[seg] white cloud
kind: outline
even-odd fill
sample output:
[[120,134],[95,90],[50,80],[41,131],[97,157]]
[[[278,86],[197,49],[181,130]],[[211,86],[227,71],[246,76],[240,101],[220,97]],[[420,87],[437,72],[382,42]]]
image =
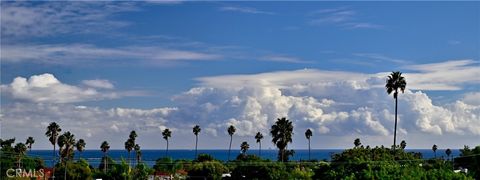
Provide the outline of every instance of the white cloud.
[[471,85],[480,83],[480,67],[476,61],[470,60],[454,60],[437,63],[414,65],[407,66],[404,68],[416,71],[416,73],[406,73],[405,76],[409,81],[408,83],[411,87],[411,89],[432,90],[457,90],[462,89],[462,86],[469,84]]
[[276,13],[266,11],[262,11],[255,8],[247,7],[243,7],[229,6],[225,6],[220,8],[221,11],[228,11],[244,13],[251,14],[262,14],[273,15]]
[[141,96],[145,95],[145,92],[139,91],[113,91],[113,85],[107,80],[88,80],[82,82],[88,86],[84,87],[71,85],[60,82],[54,75],[47,73],[44,74],[34,75],[28,78],[21,77],[17,77],[9,84],[0,86],[3,94],[9,95],[12,98],[18,100],[40,103],[67,103],[102,100],[107,99],[113,99],[128,96]]
[[310,61],[306,61],[296,57],[291,56],[279,55],[270,55],[262,57],[261,56],[260,60],[268,61],[279,62],[296,63],[311,63]]
[[110,48],[100,47],[88,44],[61,44],[39,45],[6,45],[2,46],[2,52],[1,57],[4,63],[9,63],[29,61],[36,63],[63,64],[73,64],[87,61],[118,62],[132,61],[158,64],[167,63],[171,61],[185,61],[208,60],[216,60],[222,58],[222,55],[206,52],[201,52],[193,50],[188,50],[174,49],[158,46],[134,46]]
[[87,86],[95,88],[112,89],[114,88],[114,86],[110,81],[102,79],[96,79],[92,80],[84,80],[81,82]]

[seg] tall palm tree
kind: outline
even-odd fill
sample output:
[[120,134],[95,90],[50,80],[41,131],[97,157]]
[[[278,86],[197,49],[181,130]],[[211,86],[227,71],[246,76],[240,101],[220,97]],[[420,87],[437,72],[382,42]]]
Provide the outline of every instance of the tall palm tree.
[[34,138],[30,136],[31,137],[29,137],[26,139],[26,143],[24,144],[28,145],[28,148],[31,153],[31,150],[32,146],[35,142],[35,139]]
[[75,145],[75,146],[77,150],[77,152],[78,150],[81,158],[81,154],[84,150],[86,145],[86,141],[85,143],[84,139],[79,139]]
[[108,168],[107,155],[107,153],[110,147],[108,142],[107,141],[103,141],[100,147],[102,152],[103,152],[104,166],[104,173],[106,173]]
[[309,160],[311,160],[311,154],[310,141],[311,137],[313,134],[311,130],[309,129],[307,129],[305,133],[305,137],[307,138],[308,142],[309,156]]
[[167,140],[171,137],[171,133],[172,133],[168,128],[166,129],[162,132],[163,137],[166,141],[167,144],[166,149],[166,155],[164,156],[168,157],[169,141]]
[[22,157],[26,154],[27,148],[27,146],[25,144],[21,143],[17,143],[14,148],[14,151],[19,154],[18,155],[17,159],[18,161],[17,163],[17,167],[20,168],[21,166],[21,161]]
[[261,156],[261,141],[263,138],[263,134],[261,132],[257,132],[257,134],[255,136],[256,142],[259,143],[259,156]]
[[52,176],[53,180],[55,178],[54,173],[55,175],[55,169],[56,157],[57,157],[55,152],[55,148],[57,143],[57,139],[60,132],[61,132],[61,128],[60,127],[57,123],[53,122],[51,123],[50,123],[45,134],[49,139],[49,140],[53,146],[53,153],[52,170]]
[[241,146],[240,144],[241,151],[243,155],[246,155],[246,152],[249,148],[249,144],[245,141],[243,142],[242,142]]
[[196,137],[195,146],[195,158],[197,158],[197,153],[198,137],[199,132],[200,134],[201,129],[199,125],[195,125],[193,128],[193,132]]
[[435,143],[432,147],[432,149],[434,152],[434,156],[436,159],[436,154],[437,146]]
[[228,131],[227,129],[229,136],[230,134],[230,141],[228,155],[228,162],[230,159],[230,155],[232,142],[234,133],[235,133],[236,129],[232,124],[230,127],[229,125]]
[[282,162],[284,162],[288,161],[288,156],[293,154],[289,151],[288,153],[287,150],[288,143],[292,142],[293,131],[293,127],[292,122],[284,117],[282,118],[278,118],[276,122],[271,128],[270,133],[272,137],[272,142],[276,145],[279,150],[278,155],[278,160]]
[[395,100],[395,120],[394,131],[394,135],[393,152],[395,152],[396,142],[397,119],[398,99],[398,94],[399,90],[403,93],[404,93],[406,86],[406,80],[403,76],[402,78],[402,73],[398,71],[394,72],[392,72],[387,78],[385,87],[388,94],[391,94],[393,91],[393,96]]
[[134,149],[136,157],[136,164],[138,165],[140,161],[141,154],[141,150],[139,144],[135,144]]

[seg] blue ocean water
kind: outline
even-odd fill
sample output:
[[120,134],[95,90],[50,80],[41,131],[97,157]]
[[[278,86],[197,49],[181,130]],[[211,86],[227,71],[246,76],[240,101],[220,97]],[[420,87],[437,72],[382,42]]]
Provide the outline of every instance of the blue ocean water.
[[[103,156],[103,152],[99,150],[86,150],[81,153],[75,151],[75,158],[84,158],[94,167],[98,167]],[[155,160],[165,156],[165,149],[160,150],[142,150],[142,162],[144,162],[151,167],[155,164]],[[311,149],[311,158],[319,160],[330,160],[330,158],[333,154],[342,152],[345,149]],[[27,153],[31,156],[42,158],[47,166],[52,166],[53,150],[33,150]],[[186,159],[193,160],[195,155],[195,150],[169,150],[168,156],[176,160],[179,159]],[[228,150],[209,150],[199,149],[197,154],[203,154],[201,153],[209,154],[218,160],[227,161],[228,157]],[[108,150],[108,156],[118,162],[119,162],[123,159],[127,160],[129,156],[127,150]],[[308,149],[298,149],[290,160],[308,160]],[[424,159],[428,159],[435,156],[431,149],[407,149],[408,152],[418,152],[422,153]],[[261,157],[267,159],[276,160],[277,156],[277,150],[268,150],[261,150]],[[445,149],[437,149],[437,157],[446,157]],[[231,159],[235,159],[240,152],[239,150],[231,150]],[[458,149],[452,149],[452,156],[454,157],[459,156],[460,152]],[[246,153],[258,155],[258,150],[250,150]],[[130,156],[134,162],[135,157],[135,153],[132,151]]]

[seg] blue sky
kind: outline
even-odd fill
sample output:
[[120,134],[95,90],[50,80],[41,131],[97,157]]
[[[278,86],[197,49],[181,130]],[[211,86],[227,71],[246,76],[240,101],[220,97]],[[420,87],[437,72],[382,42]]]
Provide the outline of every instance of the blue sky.
[[[35,123],[40,129],[51,119],[72,118],[61,123],[75,131],[74,125],[83,121],[74,117],[75,112],[68,114],[41,111],[42,106],[83,108],[102,115],[118,108],[131,109],[134,115],[126,117],[117,114],[123,120],[124,130],[112,120],[103,126],[113,129],[111,134],[123,132],[137,115],[144,125],[135,125],[134,129],[146,129],[146,136],[154,138],[155,128],[189,129],[192,124],[205,125],[208,136],[217,137],[225,132],[220,130],[231,123],[237,125],[246,132],[267,132],[268,124],[274,121],[275,114],[298,118],[298,128],[315,128],[318,135],[338,137],[338,141],[320,145],[316,148],[348,147],[354,136],[371,136],[371,142],[381,139],[381,143],[390,142],[391,123],[383,117],[385,110],[391,113],[390,105],[380,106],[369,104],[359,99],[342,99],[342,90],[338,95],[315,93],[330,88],[351,88],[358,93],[363,88],[373,88],[380,93],[365,95],[389,97],[378,87],[388,71],[399,70],[405,73],[413,97],[404,102],[418,104],[425,95],[428,107],[406,110],[405,117],[412,117],[412,127],[405,123],[404,135],[412,139],[414,147],[429,147],[425,143],[450,133],[466,140],[456,143],[445,142],[446,146],[472,143],[471,138],[480,136],[480,132],[463,126],[467,123],[478,125],[480,108],[477,101],[479,97],[480,2],[189,2],[169,1],[165,2],[34,2],[2,2],[1,82],[4,128],[11,127],[21,132],[20,124],[8,123],[13,117],[24,119],[21,123]],[[77,132],[78,136],[94,137],[102,133],[85,124],[89,132]],[[14,83],[16,77],[30,78],[36,76],[38,81],[24,80],[28,87]],[[279,99],[265,100],[271,90],[281,92]],[[178,108],[171,114],[150,111],[163,108]],[[462,111],[454,104],[460,101],[465,102],[471,109]],[[261,112],[250,109],[249,98],[253,98]],[[360,124],[358,129],[348,129],[345,120]],[[422,114],[446,113],[449,120]],[[288,109],[281,105],[267,106],[283,98]],[[2,136],[24,136],[11,131],[3,131]],[[267,119],[257,122],[251,119],[252,113]],[[419,141],[407,134],[417,134],[427,137]],[[347,106],[330,106],[329,100],[339,104],[356,104]],[[144,140],[147,147],[156,148],[152,140]],[[343,86],[335,87],[320,87],[326,83]],[[176,148],[189,148],[188,143],[180,144]],[[252,126],[251,122],[265,124],[259,127]],[[348,131],[349,136],[338,136],[343,131]],[[40,111],[25,111],[23,106]],[[190,113],[196,108],[206,106],[197,110],[199,114]],[[327,74],[338,74],[339,78],[332,78]],[[236,105],[232,99],[236,99],[244,105]],[[294,144],[294,147],[303,148],[304,144]],[[115,138],[113,145],[123,143]],[[298,111],[302,109],[313,109],[309,112]],[[346,118],[338,115],[347,112]],[[40,120],[31,122],[34,116]],[[451,78],[443,78],[441,73]],[[39,147],[49,147],[44,143]],[[185,133],[179,136],[188,137]]]

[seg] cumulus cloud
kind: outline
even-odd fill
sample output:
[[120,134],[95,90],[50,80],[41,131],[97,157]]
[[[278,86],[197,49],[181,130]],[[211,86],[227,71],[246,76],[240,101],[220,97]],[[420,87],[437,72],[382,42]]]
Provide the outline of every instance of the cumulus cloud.
[[3,94],[8,95],[14,99],[39,103],[67,103],[102,100],[107,99],[113,99],[128,96],[141,96],[145,95],[145,92],[137,91],[113,91],[114,86],[107,80],[85,80],[81,82],[86,86],[76,86],[63,83],[56,78],[53,74],[45,73],[46,74],[33,75],[27,79],[23,77],[17,77],[9,84],[0,85]]

